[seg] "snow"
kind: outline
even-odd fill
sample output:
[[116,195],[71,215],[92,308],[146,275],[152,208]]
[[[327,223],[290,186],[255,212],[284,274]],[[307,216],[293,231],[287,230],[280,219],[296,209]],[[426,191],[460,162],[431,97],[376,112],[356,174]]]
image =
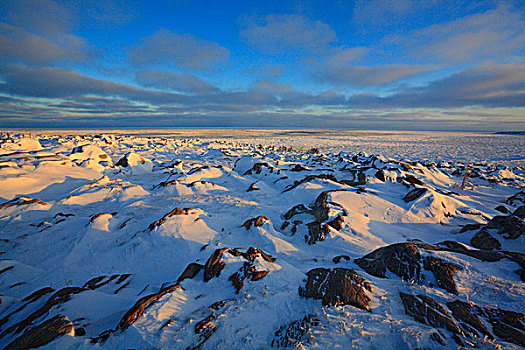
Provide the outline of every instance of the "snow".
[[[442,346],[430,338],[435,329],[406,315],[398,292],[426,295],[443,303],[454,299],[525,313],[525,286],[516,272],[521,266],[507,258],[491,263],[449,251],[424,251],[423,256],[434,256],[463,268],[453,276],[459,291],[457,296],[437,287],[432,273],[424,284],[408,283],[394,276],[386,279],[369,275],[352,262],[378,248],[398,242],[419,242],[434,244],[448,240],[459,242],[472,249],[470,240],[478,230],[458,233],[465,224],[486,224],[493,216],[500,215],[494,208],[504,204],[511,212],[524,203],[505,203],[506,199],[525,188],[525,138],[519,136],[451,133],[429,133],[313,132],[303,136],[285,131],[199,131],[185,130],[136,133],[41,132],[31,137],[17,135],[0,138],[0,319],[0,349],[21,334],[2,333],[44,305],[50,294],[30,303],[22,299],[42,288],[84,287],[87,281],[100,276],[101,286],[78,293],[38,317],[27,329],[61,313],[74,323],[77,335],[62,336],[42,348],[59,349],[187,348],[198,345],[204,337],[195,331],[195,324],[212,314],[216,330],[202,344],[202,348],[260,349],[271,348],[277,329],[310,314],[319,319],[298,348],[324,349],[329,348],[456,348],[451,333],[441,328],[448,345]],[[343,267],[354,269],[372,285],[370,313],[349,305],[326,308],[320,301],[298,296],[309,269]],[[343,217],[341,229],[329,226],[323,240],[310,245],[305,240],[309,223],[319,220],[312,212],[301,212],[288,219],[284,215],[296,205],[314,208],[319,195],[327,191],[327,222]],[[177,282],[181,286],[154,301],[127,330],[113,332],[104,342],[92,343],[102,332],[115,329],[124,315],[141,298]],[[177,279],[190,263],[204,264],[218,248],[238,249],[223,253],[224,267],[219,276],[205,282],[203,271],[181,282]],[[259,280],[246,279],[238,294],[229,277],[248,265],[267,274]],[[493,230],[491,234],[501,242],[504,250],[525,254],[525,236],[507,240]],[[471,339],[481,349],[520,347],[499,338],[494,339]],[[251,263],[235,252],[245,252],[252,246],[276,258],[273,263],[258,255]],[[422,196],[408,203],[402,199],[413,188],[427,189]],[[467,162],[471,162],[472,173],[465,188],[459,188]],[[267,218],[247,229],[242,223],[259,215]],[[351,185],[360,171],[367,177],[365,185]],[[408,175],[420,179],[422,184],[406,184]],[[349,256],[337,265],[332,259],[340,254]],[[376,175],[378,169],[383,169],[385,182]],[[306,152],[315,145],[321,154]],[[209,307],[220,300],[225,302],[216,308]],[[87,335],[79,335],[78,328],[83,328]],[[258,190],[246,191],[254,183]]]

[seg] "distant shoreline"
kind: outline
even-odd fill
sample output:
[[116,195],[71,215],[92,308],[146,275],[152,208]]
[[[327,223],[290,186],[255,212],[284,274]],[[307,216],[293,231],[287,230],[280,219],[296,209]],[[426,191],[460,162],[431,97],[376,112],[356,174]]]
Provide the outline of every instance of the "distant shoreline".
[[525,131],[506,131],[502,132],[495,132],[495,134],[504,135],[525,135]]

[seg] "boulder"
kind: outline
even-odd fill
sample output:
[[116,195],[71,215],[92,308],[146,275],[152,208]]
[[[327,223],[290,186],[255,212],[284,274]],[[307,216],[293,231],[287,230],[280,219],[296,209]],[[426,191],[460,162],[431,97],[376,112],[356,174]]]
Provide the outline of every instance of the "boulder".
[[364,310],[369,310],[370,298],[366,293],[365,290],[371,291],[371,287],[369,283],[352,269],[342,268],[329,269],[323,268],[316,268],[307,273],[308,279],[305,286],[299,288],[299,295],[306,298],[312,298],[322,300],[322,304],[326,306],[351,305]]
[[264,216],[257,216],[257,217],[246,220],[242,225],[244,227],[248,230],[253,226],[255,227],[259,227],[270,220],[268,217]]
[[408,203],[413,201],[419,198],[425,194],[427,190],[428,189],[422,188],[414,188],[406,194],[403,198],[404,201]]
[[222,248],[214,251],[211,255],[206,262],[204,266],[204,281],[206,282],[210,280],[215,277],[219,276],[225,265],[225,263],[221,261],[222,255],[227,251],[231,250],[228,248]]
[[[462,269],[454,264],[447,263],[441,259],[430,256],[422,259],[420,252],[421,247],[413,243],[399,243],[377,249],[361,258],[355,259],[355,263],[371,275],[382,278],[386,278],[386,272],[389,271],[398,276],[405,281],[414,282],[421,285],[425,279],[422,270],[424,269],[432,272],[437,282],[438,286],[454,294],[458,294],[457,288],[453,278],[456,271]],[[434,248],[433,246],[425,246],[423,247]]]
[[57,315],[32,328],[27,330],[19,337],[4,348],[4,350],[27,349],[37,348],[46,345],[57,338],[66,334],[74,332],[74,324],[65,316],[61,315]]
[[165,223],[167,219],[173,216],[180,215],[188,215],[190,210],[193,210],[190,208],[183,208],[185,209],[178,208],[174,208],[173,210],[166,214],[160,219],[154,222],[149,225],[148,230],[151,231]]
[[309,314],[299,320],[296,320],[286,325],[281,326],[275,333],[274,339],[272,341],[271,346],[277,348],[299,348],[298,345],[306,344],[310,342],[312,328],[320,324],[320,321],[315,315]]
[[487,230],[481,229],[471,238],[470,242],[473,247],[484,250],[492,250],[501,248],[501,243],[495,238],[490,235]]
[[248,189],[247,192],[255,191],[260,190],[256,185],[256,182],[255,182],[251,184]]
[[504,214],[506,214],[510,213],[509,209],[506,207],[502,205],[500,205],[496,207],[495,210]]
[[453,333],[458,334],[463,334],[463,332],[456,322],[449,314],[443,305],[428,297],[423,295],[413,295],[400,292],[400,295],[406,314],[412,317],[418,322],[435,327],[444,328]]
[[519,207],[511,214],[518,217],[522,219],[525,219],[525,205],[523,205]]
[[486,227],[489,229],[497,229],[499,234],[504,235],[503,237],[507,239],[516,239],[525,234],[525,225],[522,219],[516,216],[511,215],[509,216],[495,216],[487,223]]

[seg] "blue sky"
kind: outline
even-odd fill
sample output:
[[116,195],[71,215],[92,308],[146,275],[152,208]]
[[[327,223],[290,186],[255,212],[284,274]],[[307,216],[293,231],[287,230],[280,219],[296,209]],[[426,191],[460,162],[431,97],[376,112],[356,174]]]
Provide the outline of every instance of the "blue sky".
[[352,1],[197,1],[185,0],[155,1],[101,1],[3,0],[0,4],[0,127],[122,128],[133,127],[253,127],[430,130],[475,130],[492,131],[525,129],[525,3],[521,1],[360,0]]

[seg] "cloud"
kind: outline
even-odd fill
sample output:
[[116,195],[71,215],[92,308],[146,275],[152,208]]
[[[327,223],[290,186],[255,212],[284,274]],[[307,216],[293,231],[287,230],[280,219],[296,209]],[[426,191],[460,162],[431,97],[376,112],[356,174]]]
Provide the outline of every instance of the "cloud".
[[140,44],[131,48],[129,56],[129,60],[133,63],[139,65],[150,65],[173,66],[194,70],[205,69],[210,68],[218,64],[223,64],[228,62],[230,54],[229,50],[214,42],[199,39],[189,34],[185,34],[173,33],[166,29],[160,29],[154,34],[144,38]]
[[187,73],[188,74],[182,74],[177,72],[160,69],[155,70],[143,70],[136,72],[135,77],[136,81],[142,86],[149,88],[157,88],[185,93],[198,94],[206,94],[218,92],[219,89],[203,80],[195,75]]
[[75,97],[87,95],[93,95],[115,97],[121,97],[133,100],[146,102],[163,104],[168,103],[177,103],[183,101],[186,97],[178,94],[140,89],[131,85],[121,84],[89,77],[78,73],[55,68],[36,68],[21,66],[3,66],[0,70],[0,74],[5,77],[6,83],[0,85],[0,92],[6,93],[17,96],[37,97],[48,98],[62,98]]
[[379,97],[373,94],[354,95],[347,101],[351,105],[367,108],[393,107],[404,108],[446,108],[472,106],[481,106],[489,108],[500,107],[525,107],[525,64],[509,64],[507,65],[490,65],[462,71],[445,78],[431,82],[426,86],[414,88],[386,97]]
[[51,40],[29,32],[23,29],[0,22],[0,56],[4,62],[21,62],[39,65],[47,65],[55,63],[58,61],[78,61],[85,60],[90,54],[90,48],[82,38],[69,34],[58,34]]
[[413,0],[398,0],[394,1],[376,0],[357,0],[354,5],[353,14],[353,20],[358,23],[373,26],[378,26],[387,27],[395,24],[397,20],[406,16],[414,11],[419,2],[423,7],[431,1],[424,1],[420,2]]
[[510,6],[501,5],[497,8],[486,12],[469,15],[449,22],[432,25],[421,29],[414,30],[404,35],[394,35],[385,37],[382,44],[389,47],[394,51],[400,50],[407,53],[412,57],[434,62],[480,62],[486,60],[493,60],[504,59],[511,54],[524,53],[525,41],[525,22],[521,14],[517,11],[513,11]]
[[360,87],[381,86],[417,75],[430,70],[435,69],[435,66],[415,65],[405,65],[389,64],[391,65],[372,66],[328,66],[320,67],[317,71],[313,73],[313,77],[318,81],[327,83],[338,86]]
[[252,45],[264,52],[269,54],[282,53],[283,51],[294,50],[311,53],[319,53],[325,51],[331,43],[337,41],[336,35],[332,28],[327,24],[317,20],[312,20],[300,15],[270,15],[263,18],[250,17],[244,19],[244,25],[239,34]]
[[[1,67],[0,73],[6,80],[0,84],[0,111],[3,127],[21,125],[39,125],[59,123],[56,118],[66,117],[79,125],[87,125],[96,122],[98,126],[107,125],[163,126],[270,126],[274,125],[300,127],[350,127],[378,125],[384,127],[409,128],[424,125],[435,128],[447,121],[452,127],[461,121],[465,125],[475,124],[481,127],[498,123],[480,123],[481,118],[501,119],[500,129],[505,125],[524,126],[522,115],[525,110],[525,64],[490,65],[463,71],[425,85],[382,97],[371,93],[363,93],[347,96],[334,88],[319,95],[297,91],[290,85],[261,80],[245,90],[233,92],[217,91],[196,96],[142,89],[134,86],[95,79],[78,73],[52,68],[39,68],[19,66]],[[461,118],[461,113],[471,113],[467,121]],[[449,115],[444,112],[458,111]]]
[[0,13],[6,14],[1,18],[5,21],[0,23],[0,56],[3,62],[25,63],[35,65],[54,65],[65,62],[78,62],[94,57],[95,50],[82,38],[72,33],[76,18],[71,13],[63,4],[50,0],[5,0],[0,2]]
[[71,3],[71,11],[75,13],[81,12],[78,17],[89,17],[91,23],[97,25],[101,24],[122,25],[130,22],[138,16],[140,2],[136,0],[106,0],[102,1],[98,0],[85,0],[78,3]]
[[72,28],[72,16],[63,6],[55,1],[49,0],[2,0],[0,3],[0,11],[6,14],[10,24],[41,34],[50,35],[62,34]]
[[359,87],[381,86],[407,78],[437,68],[433,65],[411,65],[393,64],[370,66],[359,65],[358,62],[363,62],[367,55],[371,54],[371,49],[363,47],[355,47],[353,48],[339,48],[331,49],[329,54],[316,58],[305,61],[310,75],[316,82],[326,83],[336,86]]

